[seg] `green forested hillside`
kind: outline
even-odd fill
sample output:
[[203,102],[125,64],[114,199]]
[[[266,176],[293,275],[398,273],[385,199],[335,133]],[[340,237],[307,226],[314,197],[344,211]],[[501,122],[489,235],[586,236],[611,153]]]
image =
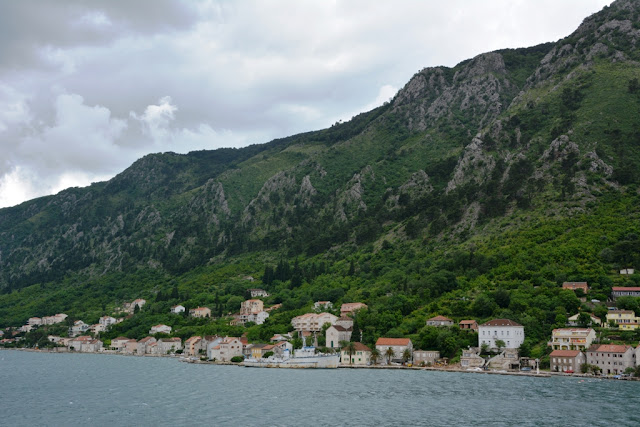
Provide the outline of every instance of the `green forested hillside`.
[[[580,309],[604,314],[606,305],[580,301],[573,292],[561,290],[562,281],[588,281],[592,289],[588,300],[606,301],[613,285],[640,285],[639,275],[619,276],[619,268],[640,267],[640,65],[640,14],[637,2],[620,0],[584,21],[574,34],[562,40],[530,48],[503,50],[484,54],[453,67],[426,68],[418,72],[388,104],[328,128],[241,149],[148,155],[108,182],[71,189],[0,211],[0,326],[21,325],[27,318],[63,312],[90,322],[139,296],[150,302],[140,313],[116,326],[110,334],[138,337],[159,321],[174,326],[181,337],[196,333],[242,333],[242,328],[229,326],[224,316],[237,310],[248,288],[263,287],[271,293],[267,304],[283,303],[263,326],[247,327],[250,339],[265,340],[274,332],[287,332],[292,317],[310,310],[315,300],[362,301],[370,307],[355,320],[366,344],[381,336],[411,336],[422,348],[436,348],[452,357],[475,338],[456,329],[443,331],[424,326],[426,319],[439,313],[456,319],[506,317],[525,325],[530,350],[540,353],[550,331]],[[169,306],[209,306],[220,319],[212,322],[167,315]]]

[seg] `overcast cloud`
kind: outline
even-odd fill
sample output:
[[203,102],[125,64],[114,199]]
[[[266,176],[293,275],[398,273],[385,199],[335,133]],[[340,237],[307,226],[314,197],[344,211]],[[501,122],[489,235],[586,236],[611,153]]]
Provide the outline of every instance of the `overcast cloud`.
[[77,0],[31,1],[1,1],[0,6],[0,208],[75,186],[82,186],[114,176],[146,153],[168,151],[184,153],[194,150],[237,147],[325,127],[375,107],[392,97],[416,72],[427,66],[452,65],[481,53],[508,47],[525,47],[556,40],[573,32],[584,18],[610,4],[611,0],[441,0],[374,2],[369,0],[299,1],[294,0],[216,1],[83,1]]

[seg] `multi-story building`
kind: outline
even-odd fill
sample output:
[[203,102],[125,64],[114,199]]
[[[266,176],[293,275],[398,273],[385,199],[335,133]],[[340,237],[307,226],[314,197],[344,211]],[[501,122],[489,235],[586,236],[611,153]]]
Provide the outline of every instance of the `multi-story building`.
[[547,344],[555,350],[583,350],[589,347],[596,337],[596,334],[594,330],[590,328],[561,328],[552,330],[552,340]]
[[633,347],[626,345],[621,345],[602,344],[598,345],[592,345],[586,352],[586,358],[588,364],[597,366],[601,369],[603,374],[619,374],[624,373],[625,369],[636,366],[636,352]]
[[479,347],[482,347],[483,344],[488,345],[489,349],[495,349],[499,348],[496,344],[497,341],[502,341],[504,344],[503,348],[512,349],[518,349],[525,339],[524,327],[521,325],[509,319],[495,319],[478,326],[478,333]]
[[558,372],[567,372],[565,373],[581,372],[581,366],[586,362],[586,357],[584,353],[578,350],[562,350],[556,349],[550,355],[550,365],[551,371]]
[[436,361],[440,359],[440,352],[432,350],[413,350],[413,365],[435,365]]
[[620,297],[628,296],[633,297],[640,297],[640,287],[612,287],[612,291],[611,295],[614,300]]
[[362,309],[366,309],[367,305],[363,303],[359,302],[354,302],[356,303],[343,303],[341,306],[341,316],[351,314],[355,311]]
[[198,318],[202,318],[211,317],[211,311],[209,308],[205,307],[199,307],[189,310],[189,314],[190,316]]
[[359,342],[354,343],[354,348],[350,350],[347,346],[341,349],[341,359],[340,363],[344,365],[357,365],[361,366],[370,364],[371,356],[371,349],[365,345]]
[[331,313],[322,312],[324,313],[309,313],[295,317],[291,321],[292,325],[298,332],[318,332],[322,330],[323,325],[327,323],[333,326],[339,318]]
[[243,356],[243,345],[239,338],[233,337],[225,337],[220,341],[218,345],[211,347],[211,354],[210,358],[213,360],[225,362],[236,356]]
[[630,310],[609,310],[606,316],[607,324],[614,323],[618,326],[619,329],[626,330],[635,330],[640,322],[640,318],[636,317],[634,311]]

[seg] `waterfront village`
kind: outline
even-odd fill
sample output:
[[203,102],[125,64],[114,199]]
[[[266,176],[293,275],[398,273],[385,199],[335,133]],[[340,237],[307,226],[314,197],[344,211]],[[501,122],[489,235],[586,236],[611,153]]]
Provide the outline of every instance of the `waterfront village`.
[[[144,356],[180,356],[191,361],[218,363],[242,362],[245,358],[258,359],[281,356],[294,352],[294,339],[304,337],[305,342],[317,344],[319,334],[324,337],[324,352],[340,352],[340,367],[429,367],[484,372],[539,372],[538,360],[520,356],[519,350],[525,338],[525,328],[511,319],[493,319],[480,324],[475,319],[463,319],[456,321],[440,314],[425,321],[428,326],[443,328],[455,327],[478,334],[478,345],[464,350],[455,364],[440,355],[439,350],[415,349],[410,338],[379,337],[371,349],[358,340],[359,331],[354,331],[354,318],[360,310],[368,307],[360,302],[340,304],[339,316],[331,301],[316,301],[311,312],[295,317],[291,320],[292,332],[272,336],[269,343],[250,343],[246,336],[193,336],[185,340],[171,335],[173,331],[170,326],[158,324],[151,327],[146,337],[136,340],[121,336],[110,340],[100,340],[100,334],[116,324],[135,315],[147,302],[142,298],[120,306],[113,316],[105,315],[95,324],[89,325],[81,320],[69,321],[66,314],[61,313],[41,318],[32,317],[20,328],[5,328],[0,331],[0,347],[19,347],[24,334],[50,325],[69,324],[68,333],[46,336],[50,344],[45,351],[118,354]],[[592,374],[605,376],[628,377],[640,373],[640,345],[614,344],[607,340],[604,344],[599,337],[603,330],[634,331],[640,327],[640,319],[633,310],[622,310],[610,305],[605,320],[590,313],[580,312],[568,318],[567,327],[554,329],[548,343],[549,351],[548,372],[562,374]],[[230,324],[243,325],[251,321],[260,326],[268,318],[271,311],[280,308],[279,304],[266,308],[260,297],[269,296],[263,289],[250,289],[250,298],[241,303],[240,312],[231,316]],[[612,292],[612,304],[620,297],[640,297],[640,287],[613,287]],[[564,282],[563,287],[586,295],[589,289],[587,282]],[[195,319],[211,317],[211,308],[197,307],[187,311]],[[172,314],[185,316],[185,306],[177,305],[170,308]]]

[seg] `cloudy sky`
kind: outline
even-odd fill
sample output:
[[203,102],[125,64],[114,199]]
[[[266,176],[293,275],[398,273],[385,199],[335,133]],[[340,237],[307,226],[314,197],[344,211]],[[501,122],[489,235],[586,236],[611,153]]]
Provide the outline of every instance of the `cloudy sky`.
[[328,126],[381,104],[395,94],[415,72],[427,66],[452,65],[481,53],[507,47],[526,47],[568,36],[586,17],[612,2],[608,0],[399,0],[380,2],[363,0],[141,1],[24,0],[0,2],[0,208],[75,186],[82,186],[114,176],[146,153],[169,151],[184,153],[195,150],[243,146]]

